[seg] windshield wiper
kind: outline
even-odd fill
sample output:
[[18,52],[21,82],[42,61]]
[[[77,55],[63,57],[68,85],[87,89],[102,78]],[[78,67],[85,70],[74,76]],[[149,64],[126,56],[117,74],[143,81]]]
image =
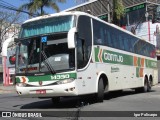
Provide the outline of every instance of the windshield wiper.
[[43,56],[45,60],[44,59],[44,63],[47,67],[49,71],[50,70],[51,73],[53,74],[57,73],[55,71],[48,60],[48,59],[44,51],[42,49],[41,53]]

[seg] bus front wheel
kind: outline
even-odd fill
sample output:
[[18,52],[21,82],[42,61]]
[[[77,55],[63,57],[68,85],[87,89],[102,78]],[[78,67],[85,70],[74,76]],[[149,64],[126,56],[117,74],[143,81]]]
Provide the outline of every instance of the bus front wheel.
[[99,80],[98,87],[98,91],[96,95],[96,102],[103,102],[104,96],[104,87],[103,78],[100,78]]

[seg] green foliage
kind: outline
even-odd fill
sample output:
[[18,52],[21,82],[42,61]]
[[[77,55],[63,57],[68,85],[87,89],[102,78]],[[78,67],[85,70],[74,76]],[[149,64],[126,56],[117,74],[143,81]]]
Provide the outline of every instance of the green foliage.
[[57,4],[59,2],[60,3],[64,3],[67,1],[65,0],[28,0],[29,2],[25,4],[24,4],[18,8],[20,9],[18,10],[26,10],[30,12],[32,14],[42,15],[47,14],[44,10],[44,7],[51,8],[57,12],[61,11],[60,10]]
[[122,15],[123,17],[125,10],[124,12],[124,7],[122,1],[123,0],[114,0],[115,2],[115,9],[116,17],[119,21],[121,17]]
[[122,16],[124,16],[125,12],[125,6],[124,8],[122,0],[113,0],[113,23],[117,25],[121,24],[119,22]]

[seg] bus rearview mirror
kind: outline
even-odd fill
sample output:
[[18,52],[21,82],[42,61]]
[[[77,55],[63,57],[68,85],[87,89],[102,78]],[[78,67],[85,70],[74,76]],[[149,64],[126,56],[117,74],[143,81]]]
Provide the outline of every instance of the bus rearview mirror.
[[69,30],[67,38],[68,42],[68,48],[73,49],[71,48],[75,48],[75,34],[77,31],[75,27],[73,28],[72,28]]

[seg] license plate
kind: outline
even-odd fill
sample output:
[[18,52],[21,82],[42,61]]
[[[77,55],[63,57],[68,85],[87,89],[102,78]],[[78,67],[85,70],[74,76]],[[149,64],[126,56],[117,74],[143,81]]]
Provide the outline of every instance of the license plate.
[[46,90],[36,90],[36,94],[46,94]]

